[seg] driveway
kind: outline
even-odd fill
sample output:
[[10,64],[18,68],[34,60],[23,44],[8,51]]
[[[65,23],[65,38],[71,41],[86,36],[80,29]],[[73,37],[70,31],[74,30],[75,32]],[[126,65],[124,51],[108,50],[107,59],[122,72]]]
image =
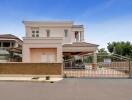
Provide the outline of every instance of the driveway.
[[59,82],[52,83],[36,82],[8,82],[0,81],[0,100],[132,100],[132,79],[90,79],[72,78],[70,79],[65,79]]

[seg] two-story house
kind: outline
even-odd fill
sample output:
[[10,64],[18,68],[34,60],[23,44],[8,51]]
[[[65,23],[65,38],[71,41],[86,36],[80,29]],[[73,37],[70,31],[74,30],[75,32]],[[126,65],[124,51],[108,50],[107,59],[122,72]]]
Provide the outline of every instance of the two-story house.
[[25,21],[23,22],[25,26],[26,35],[23,39],[23,62],[35,62],[54,63],[62,63],[64,58],[67,58],[67,56],[73,56],[80,55],[80,56],[85,54],[92,53],[94,56],[94,61],[92,62],[96,63],[96,54],[97,46],[99,45],[84,42],[84,29],[83,25],[73,25],[75,24],[71,21],[58,21],[60,22],[54,21]]
[[17,62],[21,61],[22,55],[22,45],[23,41],[14,35],[10,34],[1,34],[0,37],[0,62]]

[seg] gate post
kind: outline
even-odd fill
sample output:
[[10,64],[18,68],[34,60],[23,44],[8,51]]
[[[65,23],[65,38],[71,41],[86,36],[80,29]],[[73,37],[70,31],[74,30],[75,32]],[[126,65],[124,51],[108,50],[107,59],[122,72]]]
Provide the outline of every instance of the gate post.
[[92,68],[95,69],[97,68],[97,55],[95,50],[93,53],[93,61]]
[[129,58],[129,78],[132,78],[132,69],[131,66],[132,68],[131,64],[131,60]]

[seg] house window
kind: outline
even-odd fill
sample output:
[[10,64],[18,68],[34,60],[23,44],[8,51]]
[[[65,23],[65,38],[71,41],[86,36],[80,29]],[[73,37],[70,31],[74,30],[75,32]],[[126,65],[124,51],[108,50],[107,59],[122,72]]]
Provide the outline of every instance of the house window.
[[47,37],[50,37],[50,30],[46,30],[47,34]]
[[4,42],[3,45],[3,47],[10,47],[10,42]]
[[32,31],[32,33],[35,33],[35,31]]
[[32,37],[35,37],[35,33],[32,33]]
[[36,31],[36,33],[39,33],[39,31]]
[[32,37],[35,37],[35,31],[32,31]]
[[64,30],[65,36],[66,37],[68,37],[68,30]]
[[37,29],[36,33],[36,37],[39,37],[39,31]]
[[32,32],[32,37],[39,37],[39,27],[33,27],[31,28]]
[[36,37],[39,37],[39,34],[36,34]]

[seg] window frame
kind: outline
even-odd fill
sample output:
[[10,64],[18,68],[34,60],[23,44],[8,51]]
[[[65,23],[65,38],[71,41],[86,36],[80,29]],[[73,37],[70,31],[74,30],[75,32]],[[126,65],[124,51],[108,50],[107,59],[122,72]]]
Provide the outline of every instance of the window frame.
[[67,37],[68,37],[68,30],[66,28],[64,31],[64,36]]
[[[3,42],[3,47],[4,47],[8,47],[6,48],[11,47],[10,42]],[[7,46],[5,46],[5,45],[6,45]]]
[[32,37],[39,37],[39,27],[31,27],[32,35]]
[[46,30],[46,33],[47,37],[50,37],[50,30]]

